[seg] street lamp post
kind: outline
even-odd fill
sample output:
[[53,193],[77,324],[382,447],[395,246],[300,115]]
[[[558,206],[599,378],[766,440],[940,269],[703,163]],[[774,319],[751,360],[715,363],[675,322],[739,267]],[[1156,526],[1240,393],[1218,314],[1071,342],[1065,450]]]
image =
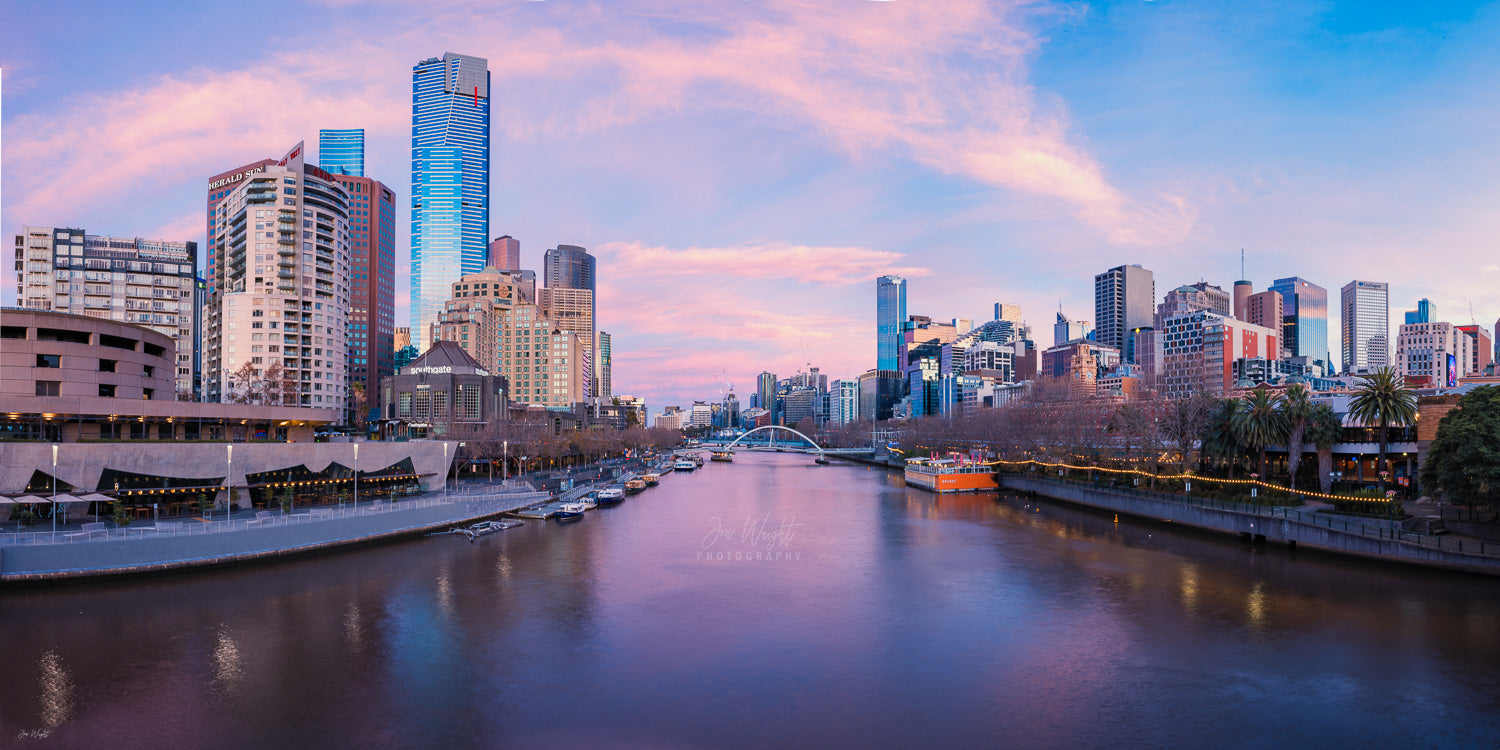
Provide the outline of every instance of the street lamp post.
[[508,476],[507,472],[508,470],[508,441],[502,441],[504,457],[502,463],[502,482],[506,481]]
[[358,495],[358,480],[359,476],[358,461],[358,449],[359,445],[357,442],[353,444],[354,471],[353,506],[357,511]]
[[442,441],[443,451],[443,461],[444,465],[443,482],[443,488],[445,503],[448,497],[447,474],[448,463],[447,454],[447,441]]
[[232,466],[232,452],[233,444],[226,445],[227,468],[225,480],[226,490],[226,525],[230,520],[230,509],[233,503]]
[[57,479],[58,445],[53,443],[52,447],[52,528],[53,540],[55,540],[57,517],[56,497],[57,493]]

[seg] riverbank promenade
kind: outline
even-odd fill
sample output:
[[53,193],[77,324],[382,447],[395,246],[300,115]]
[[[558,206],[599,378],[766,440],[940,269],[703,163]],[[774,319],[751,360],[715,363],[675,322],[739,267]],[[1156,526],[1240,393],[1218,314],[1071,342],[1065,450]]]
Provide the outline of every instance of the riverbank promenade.
[[440,530],[476,521],[547,499],[551,493],[536,491],[528,484],[515,482],[500,484],[466,484],[398,499],[381,498],[293,509],[289,512],[248,510],[132,523],[123,527],[86,517],[52,528],[50,524],[0,532],[0,582],[39,581],[119,575],[218,565],[295,555]]

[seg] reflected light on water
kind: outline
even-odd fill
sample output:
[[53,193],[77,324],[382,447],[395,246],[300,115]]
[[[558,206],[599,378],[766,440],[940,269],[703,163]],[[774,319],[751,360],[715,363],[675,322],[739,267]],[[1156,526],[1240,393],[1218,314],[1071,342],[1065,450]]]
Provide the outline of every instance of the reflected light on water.
[[446,615],[452,615],[453,600],[452,584],[448,573],[446,570],[438,576],[436,580],[437,602],[442,612]]
[[243,675],[240,653],[238,647],[230,637],[226,628],[220,628],[213,654],[215,669],[215,686],[221,690],[229,690],[235,688]]
[[359,652],[363,646],[363,637],[359,606],[352,600],[347,607],[344,618],[344,629],[347,648],[354,652]]
[[1259,629],[1264,626],[1265,612],[1265,597],[1262,590],[1263,584],[1257,581],[1247,594],[1246,603],[1247,622],[1254,629]]
[[42,723],[50,733],[70,719],[73,711],[73,698],[74,686],[56,651],[49,651],[43,653],[39,660],[41,693]]
[[1179,590],[1184,611],[1190,614],[1196,614],[1198,609],[1198,599],[1199,591],[1198,572],[1195,565],[1190,563],[1185,563],[1180,566]]
[[509,556],[502,552],[497,558],[496,563],[496,578],[509,580],[512,576],[513,570]]

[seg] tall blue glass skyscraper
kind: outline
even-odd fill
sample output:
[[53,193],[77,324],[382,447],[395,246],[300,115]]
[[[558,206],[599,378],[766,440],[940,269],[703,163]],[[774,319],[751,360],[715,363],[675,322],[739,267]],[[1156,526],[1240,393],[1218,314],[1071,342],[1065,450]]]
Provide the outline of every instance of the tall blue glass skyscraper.
[[333,174],[364,177],[365,129],[324,129],[319,131],[319,167]]
[[1282,333],[1287,351],[1294,357],[1304,357],[1323,366],[1325,373],[1331,373],[1330,353],[1328,342],[1328,300],[1327,289],[1297,277],[1276,280],[1267,290],[1281,294],[1283,302]]
[[430,347],[430,326],[437,320],[453,284],[463,275],[483,270],[488,252],[490,109],[490,77],[485,58],[446,52],[442,58],[428,58],[413,68],[411,259],[411,337],[420,352]]
[[905,364],[902,360],[903,337],[902,326],[907,317],[906,308],[906,283],[904,279],[896,276],[881,276],[877,280],[877,370],[901,371]]

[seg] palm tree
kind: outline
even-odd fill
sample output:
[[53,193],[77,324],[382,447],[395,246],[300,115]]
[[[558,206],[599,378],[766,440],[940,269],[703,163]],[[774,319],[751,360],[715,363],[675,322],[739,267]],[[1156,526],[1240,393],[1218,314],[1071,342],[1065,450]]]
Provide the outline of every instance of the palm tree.
[[1318,455],[1320,486],[1323,494],[1331,493],[1332,475],[1332,446],[1341,440],[1343,425],[1339,416],[1327,403],[1318,403],[1311,407],[1306,418],[1304,440],[1316,447]]
[[1212,457],[1216,459],[1224,459],[1228,465],[1229,478],[1233,480],[1235,464],[1242,447],[1233,425],[1234,417],[1240,409],[1240,401],[1234,397],[1215,401],[1208,414],[1202,435],[1201,452],[1204,457]]
[[1299,383],[1291,385],[1283,395],[1281,401],[1281,408],[1288,426],[1287,448],[1288,452],[1289,488],[1296,490],[1297,475],[1304,446],[1304,435],[1307,424],[1307,419],[1312,407],[1309,391],[1304,385]]
[[1403,378],[1392,367],[1381,367],[1374,374],[1360,376],[1361,383],[1355,388],[1355,395],[1350,402],[1350,415],[1366,426],[1379,425],[1379,455],[1377,467],[1381,474],[1381,491],[1385,490],[1390,468],[1387,459],[1389,440],[1388,431],[1391,426],[1406,426],[1414,424],[1417,418],[1417,401],[1415,392],[1406,386]]
[[1232,424],[1241,444],[1259,454],[1259,473],[1266,477],[1267,447],[1285,440],[1287,433],[1287,415],[1279,408],[1279,399],[1268,390],[1259,388],[1242,400],[1240,409],[1235,413]]

